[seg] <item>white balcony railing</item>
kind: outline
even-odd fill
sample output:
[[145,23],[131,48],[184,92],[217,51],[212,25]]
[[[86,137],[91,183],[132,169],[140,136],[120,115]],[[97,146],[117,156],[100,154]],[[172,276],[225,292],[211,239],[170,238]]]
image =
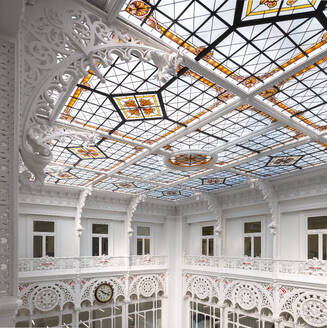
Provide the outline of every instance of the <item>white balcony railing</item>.
[[184,266],[204,266],[214,268],[218,268],[222,270],[236,269],[248,271],[258,271],[279,274],[308,275],[320,277],[327,277],[327,261],[321,261],[316,259],[304,260],[303,261],[297,260],[277,260],[261,258],[255,258],[245,257],[241,258],[231,257],[196,256],[195,256],[184,256]]
[[107,269],[127,269],[131,267],[144,266],[167,266],[167,256],[158,256],[146,255],[144,256],[118,257],[103,256],[93,257],[53,257],[31,258],[22,258],[18,260],[18,267],[19,273],[37,272],[44,271],[50,271],[73,272],[96,270]]

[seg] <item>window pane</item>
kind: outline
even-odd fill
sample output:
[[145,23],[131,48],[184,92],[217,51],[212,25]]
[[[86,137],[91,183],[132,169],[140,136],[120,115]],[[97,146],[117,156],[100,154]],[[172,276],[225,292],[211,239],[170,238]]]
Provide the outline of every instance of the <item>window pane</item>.
[[46,236],[46,255],[49,256],[54,257],[54,236]]
[[203,236],[214,235],[214,226],[205,226],[207,227],[202,227],[202,234]]
[[42,236],[34,236],[33,239],[33,257],[42,257]]
[[143,255],[143,246],[142,239],[140,238],[138,239],[137,240],[137,255]]
[[34,319],[35,325],[35,327],[55,327],[59,325],[59,317],[50,317],[46,318]]
[[248,223],[244,223],[244,233],[260,233],[261,231],[261,222],[246,222]]
[[108,255],[108,238],[104,237],[102,237],[102,255],[105,254],[103,255]]
[[310,259],[316,257],[314,258],[318,258],[319,254],[318,253],[318,236],[316,233],[315,235],[311,234],[309,235],[308,236],[308,258]]
[[99,237],[93,237],[92,240],[92,256],[97,256],[101,255],[99,253]]
[[308,220],[308,229],[311,230],[323,229],[327,229],[327,217],[325,216],[321,217],[309,217]]
[[261,237],[254,237],[254,257],[260,257],[261,255]]
[[259,326],[259,322],[256,318],[245,316],[241,316],[240,314],[239,323],[246,326],[247,327],[258,328]]
[[101,234],[108,234],[108,224],[92,224],[92,233]]
[[144,239],[144,252],[145,256],[146,254],[150,254],[150,239]]
[[207,239],[202,239],[202,255],[207,255]]
[[209,256],[213,256],[214,254],[214,239],[210,238],[209,240],[208,238],[209,246],[209,250],[208,254]]
[[34,232],[54,232],[54,222],[44,221],[33,221],[33,228]]
[[137,229],[137,235],[140,236],[150,236],[150,227],[138,226]]
[[251,237],[245,237],[244,240],[244,255],[249,256],[251,256]]
[[72,314],[63,314],[62,317],[62,321],[63,325],[64,323],[68,324],[72,323]]
[[327,234],[323,234],[322,236],[323,240],[323,251],[322,258],[323,260],[327,260]]

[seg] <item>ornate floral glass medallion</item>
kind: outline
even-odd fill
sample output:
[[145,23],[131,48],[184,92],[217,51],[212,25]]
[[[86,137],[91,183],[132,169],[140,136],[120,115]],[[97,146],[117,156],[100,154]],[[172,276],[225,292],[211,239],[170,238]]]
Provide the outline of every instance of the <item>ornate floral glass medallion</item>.
[[290,166],[295,164],[302,156],[278,156],[274,157],[271,157],[270,161],[267,164],[267,166]]
[[159,118],[163,118],[163,114],[160,107],[159,102],[155,94],[146,94],[142,95],[128,95],[113,97],[114,100],[118,106],[121,112],[126,120],[144,119]]
[[207,153],[203,151],[195,150],[189,150],[177,152],[168,157],[165,158],[165,163],[168,167],[179,170],[186,171],[198,170],[206,168],[213,166],[216,162],[216,155]]

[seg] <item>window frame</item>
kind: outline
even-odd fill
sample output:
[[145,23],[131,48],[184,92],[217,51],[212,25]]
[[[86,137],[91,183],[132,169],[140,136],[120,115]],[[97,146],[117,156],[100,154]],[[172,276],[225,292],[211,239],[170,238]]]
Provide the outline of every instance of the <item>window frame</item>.
[[306,252],[305,257],[308,261],[308,259],[314,259],[308,257],[309,250],[308,243],[308,236],[311,235],[318,235],[318,260],[323,260],[323,235],[327,234],[327,229],[315,229],[309,230],[308,226],[308,222],[309,218],[319,217],[323,216],[327,217],[327,212],[323,211],[323,212],[318,211],[320,212],[312,212],[306,213],[305,218],[305,226],[306,234],[305,232],[306,246]]
[[[258,237],[262,238],[260,240],[261,244],[260,246],[261,250],[259,258],[263,258],[263,251],[264,239],[263,241],[264,234],[263,229],[265,220],[261,217],[260,218],[256,217],[258,218],[247,219],[242,221],[242,239],[243,243],[242,244],[242,256],[248,256],[246,255],[245,254],[245,249],[244,245],[245,241],[245,237],[250,237],[251,239],[251,255],[248,257],[254,258],[254,237]],[[261,224],[261,232],[250,233],[246,233],[244,232],[245,224],[247,223],[251,223],[253,222],[260,222]]]
[[[38,218],[32,218],[32,243],[31,241],[32,249],[32,258],[40,258],[38,257],[34,257],[34,237],[37,236],[41,236],[42,238],[42,254],[41,258],[44,257],[49,256],[47,255],[46,254],[46,237],[49,236],[53,236],[54,238],[54,253],[53,257],[55,257],[57,252],[56,241],[56,220],[51,220],[43,218],[42,219]],[[53,222],[54,224],[54,232],[35,232],[34,229],[34,222],[38,222],[36,221],[43,222]]]
[[[201,248],[200,250],[201,256],[216,256],[216,240],[215,227],[215,223],[210,223],[203,223],[200,225],[201,241]],[[203,234],[203,228],[206,227],[210,227],[212,226],[213,228],[213,235],[209,235],[205,236]],[[213,239],[213,255],[208,255],[209,251],[209,244],[208,240],[211,239]],[[202,254],[202,243],[203,239],[206,239],[207,241],[206,254]]]
[[[92,220],[90,223],[89,227],[90,235],[90,244],[91,256],[97,257],[98,256],[104,256],[102,255],[108,256],[112,256],[111,235],[111,231],[112,231],[111,227],[111,223],[109,222],[97,220]],[[108,233],[106,234],[93,233],[93,225],[96,224],[102,225],[104,224],[108,226]],[[98,237],[99,239],[99,255],[93,255],[93,237]],[[101,254],[102,252],[102,238],[107,238],[108,240],[108,254]]]
[[[135,227],[135,253],[138,257],[139,256],[153,255],[153,229],[152,225],[143,223],[144,224],[136,224]],[[146,227],[150,229],[150,234],[149,236],[141,235],[139,236],[137,233],[137,228],[140,227]],[[150,241],[150,250],[148,254],[144,254],[144,241],[145,239],[149,239]],[[138,255],[137,243],[138,239],[142,239],[142,255]]]

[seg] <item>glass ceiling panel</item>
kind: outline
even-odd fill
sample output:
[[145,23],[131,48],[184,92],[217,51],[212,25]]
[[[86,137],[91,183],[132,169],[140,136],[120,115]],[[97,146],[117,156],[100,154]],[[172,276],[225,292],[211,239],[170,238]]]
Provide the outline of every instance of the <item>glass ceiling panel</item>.
[[190,190],[181,190],[177,188],[161,188],[150,192],[147,195],[151,198],[158,198],[164,200],[170,200],[174,201],[179,200],[186,199],[186,198],[194,196],[194,192]]
[[280,82],[274,89],[274,94],[271,96],[262,93],[262,97],[267,99],[274,104],[275,109],[289,116],[303,124],[308,125],[320,131],[326,130],[327,126],[326,104],[327,96],[326,85],[327,87],[327,76],[326,72],[327,64],[327,58],[321,60],[317,63],[306,68],[284,81]]
[[245,173],[251,173],[256,174],[262,177],[268,177],[288,172],[312,167],[320,165],[326,164],[327,156],[326,145],[312,142],[277,153],[271,156],[266,156],[262,158],[251,161],[235,167],[238,171]]
[[318,6],[321,0],[283,0],[285,1],[277,0],[246,0],[243,9],[242,20],[249,20],[253,19],[273,17],[285,15],[289,15],[306,12],[314,11]]

